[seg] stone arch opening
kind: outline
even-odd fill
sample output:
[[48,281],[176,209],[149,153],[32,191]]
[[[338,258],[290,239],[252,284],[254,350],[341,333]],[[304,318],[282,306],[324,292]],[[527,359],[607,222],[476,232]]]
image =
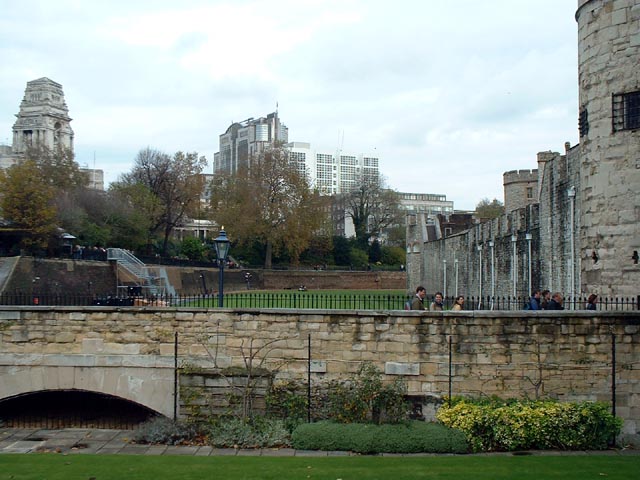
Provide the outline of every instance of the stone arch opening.
[[107,394],[84,390],[68,389],[70,390],[46,390],[21,394],[0,400],[0,425],[12,428],[92,428],[133,429],[142,423],[161,414],[149,408],[129,400]]

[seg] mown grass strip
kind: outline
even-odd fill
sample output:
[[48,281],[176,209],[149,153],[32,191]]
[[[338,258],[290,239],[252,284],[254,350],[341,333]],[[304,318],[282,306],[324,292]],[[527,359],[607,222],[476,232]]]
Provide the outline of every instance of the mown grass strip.
[[142,480],[172,479],[191,480],[210,478],[233,480],[272,479],[357,480],[380,479],[459,479],[492,480],[509,479],[530,480],[550,479],[577,480],[604,478],[609,480],[637,478],[640,467],[640,455],[629,456],[605,454],[556,456],[550,455],[519,456],[505,455],[473,456],[430,456],[384,457],[372,456],[328,458],[304,457],[200,457],[166,456],[23,454],[2,454],[0,458],[0,480],[51,480],[84,479],[108,480],[113,479]]

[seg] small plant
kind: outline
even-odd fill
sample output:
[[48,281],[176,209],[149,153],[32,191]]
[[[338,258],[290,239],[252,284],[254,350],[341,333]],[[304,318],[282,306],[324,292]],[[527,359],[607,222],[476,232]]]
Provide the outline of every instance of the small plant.
[[174,445],[188,442],[194,440],[198,435],[198,430],[195,425],[181,422],[177,422],[165,417],[156,417],[138,426],[131,439],[137,443],[162,444],[167,444]]

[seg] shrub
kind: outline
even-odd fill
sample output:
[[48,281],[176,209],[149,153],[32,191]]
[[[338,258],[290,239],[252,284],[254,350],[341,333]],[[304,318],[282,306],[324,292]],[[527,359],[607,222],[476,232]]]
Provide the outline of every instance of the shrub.
[[209,428],[207,434],[207,438],[210,445],[221,448],[251,448],[284,447],[290,446],[290,434],[282,420],[265,418],[265,417],[256,416],[248,420],[232,417],[228,417],[217,419]]
[[292,432],[298,425],[306,420],[308,412],[307,407],[308,402],[304,390],[306,386],[298,382],[292,380],[288,380],[272,384],[269,389],[265,398],[266,406],[268,415],[283,419],[285,425],[289,432]]
[[300,425],[292,434],[292,446],[297,449],[310,450],[330,450],[351,451],[364,454],[389,453],[464,453],[468,451],[467,442],[463,433],[439,424],[414,421],[394,425],[353,424],[342,424],[323,421],[316,423]]
[[559,449],[563,450],[604,449],[613,438],[620,432],[622,421],[610,414],[608,404],[601,402],[579,402],[575,403],[546,400],[542,401],[502,402],[496,400],[479,402],[466,399],[453,399],[450,406],[447,402],[440,407],[437,417],[443,424],[464,431],[473,451],[510,451],[526,449]]
[[377,423],[398,423],[408,418],[408,405],[404,399],[407,389],[405,380],[401,378],[396,379],[393,383],[387,385],[383,384],[380,370],[369,362],[364,362],[360,368],[357,374],[347,381],[341,382],[331,382],[328,387],[327,398],[327,415],[333,420],[344,423],[354,423],[370,421]]
[[139,426],[132,436],[132,440],[138,443],[163,444],[168,444],[173,445],[187,442],[196,438],[198,434],[198,430],[194,424],[190,424],[174,421],[166,417],[155,417]]

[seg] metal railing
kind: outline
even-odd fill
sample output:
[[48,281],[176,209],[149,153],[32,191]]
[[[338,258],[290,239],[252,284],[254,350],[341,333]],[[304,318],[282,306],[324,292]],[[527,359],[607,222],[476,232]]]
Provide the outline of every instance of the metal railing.
[[[403,294],[389,293],[357,293],[348,291],[324,293],[320,291],[293,291],[291,292],[254,292],[228,293],[224,295],[224,304],[226,308],[277,308],[310,309],[379,310],[403,310],[412,298]],[[79,306],[153,306],[174,307],[217,308],[217,294],[197,295],[153,295],[143,289],[140,295],[112,295],[98,296],[85,294],[9,293],[0,294],[0,305]],[[488,310],[503,311],[525,310],[525,304],[529,298],[519,297],[466,297],[463,310],[468,311]],[[640,295],[633,297],[599,297],[597,305],[597,311],[640,311]],[[586,297],[565,298],[564,304],[565,310],[586,310]],[[454,298],[448,297],[444,299],[444,310],[449,310],[453,306]],[[425,298],[424,305],[428,309],[432,299]]]

